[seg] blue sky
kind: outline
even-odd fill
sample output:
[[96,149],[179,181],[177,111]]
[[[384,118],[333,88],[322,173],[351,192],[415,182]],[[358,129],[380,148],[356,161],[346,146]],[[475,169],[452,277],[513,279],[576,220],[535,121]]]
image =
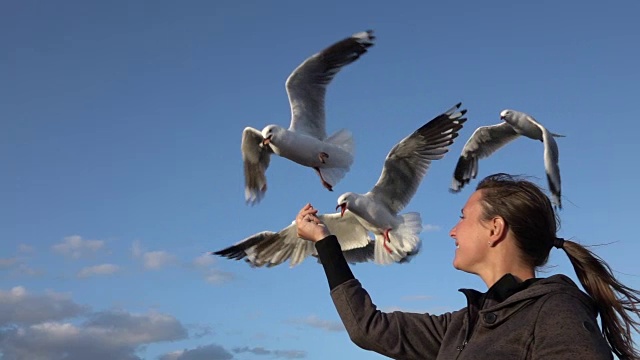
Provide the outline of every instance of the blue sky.
[[[636,256],[640,249],[632,227],[638,212],[632,200],[640,198],[630,175],[635,152],[640,54],[637,45],[639,3],[630,0],[615,3],[539,1],[443,2],[307,2],[171,1],[45,2],[28,0],[0,2],[0,259],[0,350],[6,359],[21,358],[38,359],[65,351],[77,358],[192,360],[204,359],[383,358],[352,345],[332,305],[322,268],[312,258],[295,268],[252,269],[243,262],[203,256],[262,230],[278,230],[289,224],[306,201],[325,212],[334,211],[337,197],[345,191],[366,192],[374,185],[390,147],[424,123],[461,100],[469,111],[467,123],[445,159],[434,162],[406,211],[419,211],[428,229],[422,235],[423,251],[407,265],[358,264],[352,268],[380,308],[439,313],[465,306],[460,287],[485,288],[480,279],[453,269],[454,242],[447,235],[477,180],[457,195],[447,191],[461,147],[476,127],[498,123],[501,109],[510,108],[530,113],[552,131],[567,136],[558,140],[563,190],[562,235],[588,245],[614,243],[596,248],[629,286],[640,288]],[[289,107],[284,86],[285,78],[305,58],[349,34],[373,28],[377,42],[365,56],[336,75],[327,92],[327,130],[331,133],[343,127],[353,131],[357,154],[351,170],[331,194],[322,188],[314,172],[274,156],[268,171],[269,191],[257,207],[245,206],[240,141],[243,128],[289,123]],[[546,188],[541,143],[520,138],[480,164],[480,177],[499,171],[531,175]],[[555,250],[540,277],[562,272],[576,279],[564,253]]]

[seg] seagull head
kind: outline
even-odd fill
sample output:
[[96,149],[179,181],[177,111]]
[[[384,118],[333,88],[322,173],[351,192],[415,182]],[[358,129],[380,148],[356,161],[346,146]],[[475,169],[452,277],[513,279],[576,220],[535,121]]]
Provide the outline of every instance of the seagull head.
[[513,111],[511,110],[505,109],[500,112],[500,119],[506,121],[506,119],[511,117],[513,115]]
[[337,201],[338,205],[336,206],[336,210],[340,209],[341,217],[343,217],[345,212],[348,208],[349,201],[353,198],[352,193],[345,193],[340,196]]
[[262,131],[262,135],[263,139],[260,146],[264,147],[268,146],[270,144],[277,129],[277,125],[270,125],[265,127]]

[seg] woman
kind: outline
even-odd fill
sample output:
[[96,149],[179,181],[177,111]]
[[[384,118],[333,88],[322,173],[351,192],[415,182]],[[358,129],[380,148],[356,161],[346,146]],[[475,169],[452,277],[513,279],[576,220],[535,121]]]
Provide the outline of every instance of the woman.
[[[456,269],[475,274],[482,278],[489,290],[485,293],[463,288],[468,305],[459,311],[437,315],[378,311],[367,293],[353,276],[336,239],[316,216],[317,211],[308,203],[295,218],[299,237],[314,242],[328,279],[334,303],[352,341],[361,347],[398,359],[611,359],[614,352],[620,359],[640,359],[631,336],[631,330],[639,331],[640,323],[634,318],[639,315],[640,292],[618,282],[605,262],[577,243],[556,237],[557,221],[549,198],[533,183],[504,174],[497,174],[483,179],[462,210],[461,219],[449,233],[457,245],[453,264]],[[565,275],[555,275],[548,278],[535,278],[535,269],[545,264],[553,247],[561,249],[567,254],[587,295]],[[596,318],[601,316],[602,330],[598,327]]]

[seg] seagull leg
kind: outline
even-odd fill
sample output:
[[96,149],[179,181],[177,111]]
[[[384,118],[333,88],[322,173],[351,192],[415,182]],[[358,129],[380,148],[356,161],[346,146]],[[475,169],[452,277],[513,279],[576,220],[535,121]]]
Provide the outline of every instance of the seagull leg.
[[321,180],[323,186],[330,191],[333,191],[332,186],[332,185],[327,182],[326,182],[321,173],[319,168],[318,167],[314,167],[314,169],[317,173]]
[[325,165],[325,159],[329,158],[329,154],[328,154],[325,152],[320,152],[319,155],[319,159],[323,165],[324,163]]
[[391,228],[387,228],[389,229],[385,229],[384,234],[383,232],[384,240],[385,240],[383,244],[384,247],[386,251],[390,254],[392,253],[392,250],[387,246],[387,242],[391,243],[390,242],[389,233],[391,230]]

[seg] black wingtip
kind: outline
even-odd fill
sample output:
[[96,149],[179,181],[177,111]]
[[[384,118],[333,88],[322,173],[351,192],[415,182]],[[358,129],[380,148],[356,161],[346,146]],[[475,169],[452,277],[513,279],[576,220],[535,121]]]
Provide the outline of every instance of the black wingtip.
[[222,257],[233,260],[238,260],[243,258],[247,255],[242,251],[237,251],[234,247],[230,247],[221,250],[209,252],[210,255],[214,255]]
[[210,255],[223,257],[229,259],[237,259],[237,255],[233,252],[229,251],[229,249],[224,249],[217,251],[213,251],[208,254]]
[[374,39],[375,41],[376,37],[373,33],[375,32],[371,29],[367,30],[366,31],[367,35],[369,36],[369,40],[371,40],[367,43],[367,47],[370,47],[374,45],[375,44]]
[[462,102],[458,102],[458,103],[443,113],[446,115],[451,115],[455,112],[458,111],[462,104]]

